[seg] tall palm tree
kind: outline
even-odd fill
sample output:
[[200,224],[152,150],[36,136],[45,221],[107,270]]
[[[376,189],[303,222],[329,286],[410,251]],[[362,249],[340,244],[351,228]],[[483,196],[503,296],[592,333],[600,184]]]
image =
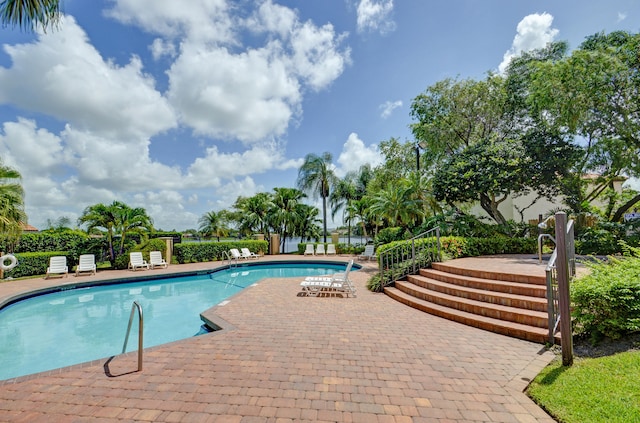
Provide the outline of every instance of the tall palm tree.
[[219,212],[211,211],[204,214],[199,220],[199,230],[203,235],[208,236],[215,236],[219,242],[221,236],[227,236],[229,231],[225,221],[223,210]]
[[332,220],[338,212],[342,209],[342,219],[343,223],[347,220],[348,230],[347,234],[348,238],[348,244],[351,245],[351,219],[347,219],[346,218],[348,209],[353,201],[357,199],[356,184],[354,174],[348,173],[343,179],[339,179],[334,186],[334,188],[330,195],[329,200],[331,208]]
[[24,192],[20,182],[21,177],[20,173],[16,170],[4,165],[0,161],[0,238],[5,238],[16,241],[22,232],[21,222],[26,222],[27,218],[24,208]]
[[309,154],[305,157],[304,162],[300,168],[298,174],[297,185],[300,190],[311,194],[313,198],[321,197],[323,206],[323,235],[325,244],[327,239],[327,198],[329,197],[331,189],[337,180],[332,168],[332,155],[326,151],[321,157],[314,154]]
[[59,22],[61,15],[59,0],[2,0],[0,3],[0,20],[4,26],[18,26],[19,28],[33,31],[40,26],[46,31],[47,27],[55,27]]

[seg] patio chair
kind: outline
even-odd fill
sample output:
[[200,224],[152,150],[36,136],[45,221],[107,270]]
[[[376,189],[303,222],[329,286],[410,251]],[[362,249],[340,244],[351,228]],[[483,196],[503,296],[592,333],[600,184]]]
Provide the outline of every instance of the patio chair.
[[314,252],[314,248],[313,244],[306,244],[306,248],[304,252],[304,255],[315,255]]
[[375,253],[375,249],[374,245],[370,244],[365,246],[365,249],[363,253],[358,256],[358,258],[362,260],[366,259],[371,260],[375,260],[377,257]]
[[128,268],[134,271],[138,268],[144,268],[149,269],[149,265],[143,257],[141,252],[131,252],[130,255],[130,260]]
[[319,296],[324,294],[329,295],[336,293],[341,293],[347,296],[356,297],[356,289],[349,277],[349,273],[353,265],[354,260],[350,260],[344,272],[339,272],[335,273],[331,276],[317,277],[308,277],[300,283],[301,289],[301,294],[309,296]]
[[336,249],[334,244],[331,243],[327,245],[326,255],[336,255]]
[[45,280],[51,276],[57,275],[67,277],[68,273],[67,261],[66,256],[54,256],[50,258],[49,266],[46,271]]
[[241,259],[247,259],[247,257],[244,257],[237,248],[232,248],[229,250],[231,258],[232,259],[236,260]]
[[315,254],[318,255],[325,255],[325,246],[323,243],[319,243],[318,245],[317,243]]
[[89,272],[94,275],[96,274],[96,269],[95,258],[94,254],[83,254],[79,256],[78,266],[77,264],[75,275],[78,276],[82,272]]
[[245,247],[246,248],[241,248],[241,254],[244,258],[251,259],[258,259],[259,257],[258,255],[252,252],[247,248]]
[[148,254],[150,254],[150,263],[149,263],[152,270],[156,266],[160,267],[167,268],[168,266],[167,262],[163,259],[161,251],[152,251]]

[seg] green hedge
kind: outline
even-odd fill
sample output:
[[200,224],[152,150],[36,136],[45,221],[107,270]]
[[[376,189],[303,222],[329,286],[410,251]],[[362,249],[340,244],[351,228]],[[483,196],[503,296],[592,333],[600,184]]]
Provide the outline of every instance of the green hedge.
[[129,265],[129,253],[134,251],[138,252],[142,252],[144,260],[148,262],[150,261],[149,251],[160,251],[164,257],[166,250],[166,243],[163,239],[153,238],[140,245],[136,245],[122,254],[116,257],[115,261],[112,265],[112,268],[117,270],[128,269]]
[[184,263],[201,262],[220,260],[227,258],[225,254],[232,248],[248,248],[252,252],[259,255],[264,254],[268,249],[268,242],[263,240],[245,240],[242,241],[206,242],[198,242],[182,243],[174,246],[174,254],[178,262],[182,264]]
[[[340,243],[335,245],[337,255],[338,254],[355,254],[360,253],[364,250],[364,246],[354,245],[350,246],[345,243]],[[314,252],[318,244],[325,244],[325,252],[327,249],[327,245],[331,243],[307,242],[305,243],[298,243],[297,254],[303,255],[306,249],[307,244],[314,244]]]
[[631,249],[637,257],[627,257],[620,259],[610,257],[608,263],[601,263],[589,264],[591,270],[588,275],[574,280],[571,285],[572,312],[574,328],[574,333],[578,336],[588,337],[595,342],[605,337],[616,339],[634,332],[640,332],[640,257],[640,249]]
[[18,265],[11,270],[4,272],[4,278],[16,278],[28,276],[42,275],[46,274],[46,270],[49,265],[49,259],[53,256],[67,256],[67,265],[70,272],[77,263],[77,259],[68,252],[64,251],[52,251],[50,252],[42,252],[34,253],[30,252],[24,253],[18,253],[14,254],[18,261]]

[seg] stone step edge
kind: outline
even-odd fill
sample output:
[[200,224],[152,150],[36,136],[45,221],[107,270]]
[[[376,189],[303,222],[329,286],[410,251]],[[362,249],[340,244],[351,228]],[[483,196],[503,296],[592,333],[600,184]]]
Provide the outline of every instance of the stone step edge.
[[542,298],[546,298],[546,286],[542,286],[538,284],[533,284],[518,282],[480,278],[476,277],[457,274],[443,271],[431,268],[421,268],[419,274],[427,278],[451,284],[476,289],[507,293],[518,295],[527,295],[522,292],[532,291],[537,293],[537,295],[530,295]]
[[434,269],[449,273],[480,278],[523,283],[527,283],[546,286],[546,276],[541,276],[519,274],[503,272],[488,271],[458,267],[448,264],[445,262],[433,262],[431,265]]
[[[396,287],[399,283],[405,290],[409,290],[452,304],[469,307],[474,309],[491,311],[492,313],[502,315],[506,318],[491,317],[500,320],[518,323],[516,319],[530,319],[537,322],[536,326],[546,328],[548,324],[548,314],[544,312],[506,306],[459,297],[426,289],[406,281],[396,281]],[[454,306],[450,306],[442,304],[436,304],[451,309],[463,311],[475,315],[482,316],[482,314],[469,311]],[[405,291],[409,295],[413,294]]]
[[386,295],[404,304],[433,315],[463,324],[496,333],[543,344],[548,341],[548,329],[507,321],[496,319],[442,306],[419,299],[392,287],[386,287],[384,291]]
[[[547,299],[540,297],[516,294],[505,292],[474,288],[460,285],[430,278],[422,275],[408,275],[407,281],[423,288],[445,294],[472,300],[505,306],[543,312],[547,312]],[[485,297],[495,299],[492,301],[482,300],[478,297]],[[521,304],[523,305],[505,305],[504,302]]]

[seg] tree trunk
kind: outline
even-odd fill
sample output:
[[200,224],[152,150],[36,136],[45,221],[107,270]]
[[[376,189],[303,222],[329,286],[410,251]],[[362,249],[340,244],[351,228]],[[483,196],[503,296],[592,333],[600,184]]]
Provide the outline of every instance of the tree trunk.
[[323,196],[323,239],[325,244],[327,241],[327,235],[326,237],[327,229],[327,222],[326,203],[326,196]]
[[625,213],[626,212],[633,206],[640,201],[640,194],[639,194],[635,196],[630,200],[619,208],[615,213],[611,220],[612,222],[616,222],[620,221]]
[[486,194],[482,193],[480,196],[480,202],[481,206],[489,215],[492,218],[500,225],[506,225],[507,221],[502,214],[498,209],[499,202],[497,202]]

